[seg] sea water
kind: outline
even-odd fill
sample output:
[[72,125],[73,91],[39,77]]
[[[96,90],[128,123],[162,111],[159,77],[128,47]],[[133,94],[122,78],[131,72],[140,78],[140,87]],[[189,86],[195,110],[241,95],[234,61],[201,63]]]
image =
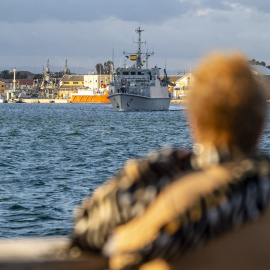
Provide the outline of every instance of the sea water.
[[[151,112],[117,112],[113,110],[110,104],[1,104],[0,110],[0,238],[11,238],[70,235],[73,225],[73,211],[83,198],[91,194],[93,190],[119,171],[128,159],[144,156],[150,151],[171,145],[191,149],[192,147],[185,107],[180,105],[171,105],[169,111]],[[270,127],[269,122],[263,133],[260,147],[263,152],[270,153]]]

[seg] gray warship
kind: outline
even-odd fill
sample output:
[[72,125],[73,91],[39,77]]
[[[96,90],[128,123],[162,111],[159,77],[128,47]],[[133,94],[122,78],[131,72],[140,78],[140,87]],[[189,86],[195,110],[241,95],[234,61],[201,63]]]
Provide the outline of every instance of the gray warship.
[[[170,99],[168,91],[168,81],[166,71],[164,68],[164,77],[161,81],[160,74],[160,69],[156,65],[154,68],[148,69],[148,57],[154,53],[141,53],[141,47],[142,43],[141,36],[142,31],[140,27],[134,31],[136,31],[138,35],[138,49],[136,53],[131,53],[123,52],[130,60],[137,61],[130,67],[119,68],[117,72],[113,74],[113,78],[109,86],[109,91],[108,98],[114,109],[118,111],[161,111],[168,110],[170,105]],[[143,68],[145,64],[147,68]]]

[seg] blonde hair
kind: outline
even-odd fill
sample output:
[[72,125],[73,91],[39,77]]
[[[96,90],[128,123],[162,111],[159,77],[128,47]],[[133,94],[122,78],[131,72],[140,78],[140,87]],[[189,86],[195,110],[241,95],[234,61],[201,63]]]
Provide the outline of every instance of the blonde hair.
[[254,149],[256,145],[265,120],[266,110],[266,99],[264,90],[252,73],[247,60],[241,53],[235,53],[228,55],[219,52],[215,52],[202,61],[201,65],[197,69],[195,73],[195,78],[188,101],[188,108],[189,114],[195,125],[195,133],[199,142],[204,143],[208,142],[220,147],[236,147],[245,152],[248,152]]

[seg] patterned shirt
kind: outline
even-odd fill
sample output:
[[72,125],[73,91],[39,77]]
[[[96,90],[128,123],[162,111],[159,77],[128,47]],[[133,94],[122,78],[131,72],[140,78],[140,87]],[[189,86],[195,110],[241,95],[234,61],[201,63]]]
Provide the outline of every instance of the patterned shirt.
[[[160,257],[168,261],[231,230],[239,227],[246,222],[257,219],[270,203],[270,163],[268,158],[260,155],[255,155],[251,157],[234,157],[227,151],[218,151],[214,149],[204,152],[199,145],[199,150],[195,148],[194,154],[181,150],[169,150],[155,154],[146,159],[128,162],[125,168],[118,176],[99,188],[92,197],[84,201],[77,216],[73,239],[73,244],[85,250],[97,250],[102,249],[108,256],[120,258],[121,264],[115,268],[124,269]],[[133,231],[137,228],[138,235],[129,237],[139,238],[142,229],[149,233],[149,238],[143,237],[141,243],[132,245],[132,240],[129,247],[122,254],[117,248],[117,237],[108,238],[116,227],[131,220],[135,224],[130,226]],[[139,227],[148,214],[145,210],[161,201],[162,205],[167,205],[168,213],[161,215],[164,219],[155,224],[155,220],[148,222],[148,227]],[[133,217],[139,217],[135,221]]]
[[191,170],[191,153],[185,150],[179,149],[167,149],[160,152],[152,152],[149,157],[137,160],[132,160],[128,161],[122,171],[114,178],[107,181],[104,185],[100,186],[90,198],[85,199],[80,207],[75,212],[75,226],[72,238],[72,246],[76,246],[84,250],[94,251],[102,248],[109,235],[116,226],[127,222],[137,216],[141,215],[147,207],[165,187],[175,180],[175,176],[183,174]]

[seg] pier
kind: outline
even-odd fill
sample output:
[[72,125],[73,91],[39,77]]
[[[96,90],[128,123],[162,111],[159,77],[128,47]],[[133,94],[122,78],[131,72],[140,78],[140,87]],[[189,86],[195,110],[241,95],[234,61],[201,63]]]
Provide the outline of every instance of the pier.
[[[66,99],[21,99],[22,103],[28,103],[32,104],[39,103],[48,103],[65,104],[70,102]],[[170,102],[170,104],[175,104],[184,105],[186,104],[186,100],[176,100],[172,99]],[[267,104],[270,104],[270,100],[267,100]]]
[[22,99],[22,101],[21,99],[22,103],[29,103],[33,104],[38,103],[51,103],[64,104],[68,103],[67,99]]
[[[32,103],[30,104],[39,103],[49,103],[64,104],[69,103],[67,99],[22,99],[22,102],[25,103]],[[171,104],[186,104],[186,101],[184,100],[171,100]]]

